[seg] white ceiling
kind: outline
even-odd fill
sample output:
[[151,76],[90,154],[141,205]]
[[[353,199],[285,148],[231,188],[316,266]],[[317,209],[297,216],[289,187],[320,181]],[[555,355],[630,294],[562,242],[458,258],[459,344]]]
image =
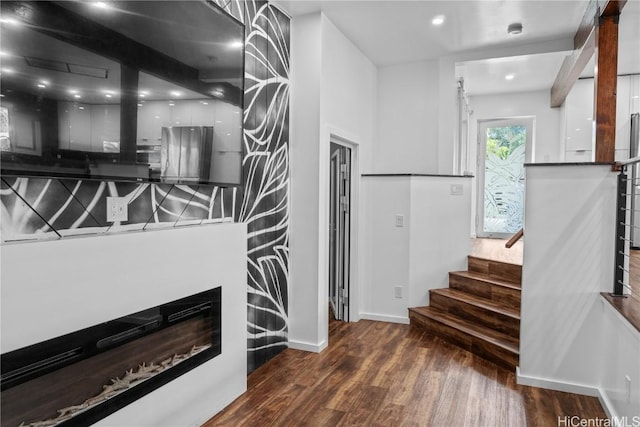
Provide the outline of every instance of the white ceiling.
[[[470,1],[456,0],[442,1],[418,0],[414,1],[336,0],[284,0],[279,2],[293,17],[321,10],[336,26],[378,66],[435,58],[445,55],[480,49],[522,45],[534,42],[553,40],[573,36],[586,9],[587,0],[482,0]],[[520,36],[507,35],[507,26],[515,21],[523,24],[524,30]],[[445,23],[438,27],[431,25],[431,19],[438,14],[446,15]]]
[[[588,0],[453,0],[446,1],[428,0],[401,1],[379,0],[283,0],[277,2],[293,17],[321,11],[377,66],[411,62],[474,51],[516,46],[573,37],[586,10]],[[553,52],[541,54],[475,61],[457,64],[456,73],[464,78],[468,94],[516,92],[547,89],[551,87],[564,58],[569,52]],[[640,0],[629,0],[623,12],[620,25],[621,55],[621,70],[640,73]],[[523,23],[523,33],[516,36],[507,34],[507,25],[515,22]],[[431,25],[431,19],[438,14],[445,15],[445,23],[438,27]],[[504,76],[509,73],[516,75],[512,81],[505,81]]]
[[[550,89],[561,66],[564,59],[571,52],[552,52],[542,54],[517,56],[464,62],[456,65],[456,77],[464,77],[464,86],[468,95],[479,95],[522,92]],[[510,74],[515,77],[511,80],[506,80],[505,76]]]

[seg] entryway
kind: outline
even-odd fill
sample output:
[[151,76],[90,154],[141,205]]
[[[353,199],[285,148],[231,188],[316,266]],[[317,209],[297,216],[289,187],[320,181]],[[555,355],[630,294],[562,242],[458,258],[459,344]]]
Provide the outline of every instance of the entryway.
[[508,238],[522,228],[524,211],[524,165],[527,155],[527,147],[532,147],[534,118],[513,118],[509,119],[478,121],[478,160],[477,237]]
[[350,262],[350,236],[351,222],[350,215],[351,193],[351,148],[332,140],[330,151],[330,172],[329,235],[329,303],[335,320],[349,321]]

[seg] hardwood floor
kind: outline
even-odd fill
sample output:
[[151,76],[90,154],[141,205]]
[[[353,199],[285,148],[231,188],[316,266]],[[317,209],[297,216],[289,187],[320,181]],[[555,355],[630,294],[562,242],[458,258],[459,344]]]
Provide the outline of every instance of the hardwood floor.
[[348,425],[371,426],[518,426],[558,426],[558,417],[578,415],[582,418],[606,418],[596,398],[517,385],[514,374],[415,327],[363,320],[357,323],[331,322],[330,327],[330,346],[320,354],[287,349],[248,376],[248,391],[203,426],[344,426]]

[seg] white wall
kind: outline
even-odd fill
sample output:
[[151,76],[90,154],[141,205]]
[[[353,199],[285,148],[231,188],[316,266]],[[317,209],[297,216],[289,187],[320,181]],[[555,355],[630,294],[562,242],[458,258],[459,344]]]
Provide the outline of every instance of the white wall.
[[[600,393],[611,416],[627,416],[631,421],[633,416],[638,417],[636,423],[640,423],[640,332],[636,329],[614,309],[609,302],[601,298],[600,305],[601,316],[599,318],[603,332],[602,358],[603,362],[599,385]],[[631,378],[631,386],[629,390],[625,377]]]
[[246,269],[247,237],[245,224],[223,224],[156,231],[152,233],[135,232],[96,237],[66,238],[61,240],[5,245],[1,247],[2,258],[1,319],[3,353],[222,285],[222,354],[203,364],[102,420],[98,425],[111,426],[131,425],[148,426],[200,425],[246,390]]
[[378,136],[374,150],[373,173],[438,173],[438,61],[422,61],[411,63],[383,67],[378,70],[378,108],[377,112]]
[[294,18],[291,22],[291,81],[290,178],[290,260],[289,285],[289,343],[307,344],[312,350],[323,343],[318,331],[319,325],[318,259],[319,187],[320,84],[321,58],[321,17],[318,13]]
[[[411,297],[409,302],[413,307],[429,305],[428,290],[434,288],[449,287],[448,272],[453,271],[467,270],[467,257],[470,253],[470,232],[468,218],[471,202],[472,178],[432,177],[413,177],[411,185],[411,215],[413,219],[411,223],[410,248],[411,265],[410,274]],[[451,195],[451,185],[462,185],[462,195]]]
[[[362,182],[362,210],[368,213],[362,224],[362,239],[364,248],[360,265],[362,289],[361,318],[408,323],[408,307],[428,305],[428,289],[448,287],[448,271],[465,270],[467,256],[470,250],[468,213],[470,206],[470,178],[431,176],[365,176]],[[451,195],[451,184],[462,185],[463,195]],[[403,298],[395,298],[395,286],[402,286]],[[403,215],[404,227],[396,226],[396,215]]]
[[[622,371],[632,379],[633,395],[637,399],[640,388],[640,376],[638,368],[640,333],[630,337],[622,323],[613,324],[599,293],[611,291],[613,286],[616,174],[606,165],[560,166],[537,165],[526,168],[525,231],[522,289],[519,383],[567,391],[601,396],[604,401],[624,379],[619,376]],[[640,415],[629,411],[638,410],[638,406],[617,404],[609,411],[619,415]],[[612,362],[609,352],[616,354],[622,351],[629,353],[615,357],[617,367],[607,366]]]
[[[330,138],[336,136],[351,143],[357,160],[352,178],[355,186],[352,203],[352,228],[357,242],[358,219],[359,171],[371,170],[372,148],[374,138],[376,102],[376,68],[323,14],[317,13],[292,18],[291,76],[292,82],[291,104],[291,182],[290,223],[291,237],[289,347],[320,352],[328,343],[328,219]],[[357,256],[360,245],[354,243],[352,255],[352,292],[358,293]]]

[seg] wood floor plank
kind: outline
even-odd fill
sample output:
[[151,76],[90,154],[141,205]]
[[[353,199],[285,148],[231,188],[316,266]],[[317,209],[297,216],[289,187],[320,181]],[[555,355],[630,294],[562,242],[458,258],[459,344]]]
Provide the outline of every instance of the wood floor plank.
[[430,334],[407,325],[383,323],[363,320],[357,323],[342,323],[332,326],[328,348],[319,354],[287,349],[249,375],[248,391],[203,426],[279,426],[443,426],[495,426],[542,427],[557,425],[557,417],[579,413],[584,418],[606,417],[596,398],[517,385],[513,373]]

